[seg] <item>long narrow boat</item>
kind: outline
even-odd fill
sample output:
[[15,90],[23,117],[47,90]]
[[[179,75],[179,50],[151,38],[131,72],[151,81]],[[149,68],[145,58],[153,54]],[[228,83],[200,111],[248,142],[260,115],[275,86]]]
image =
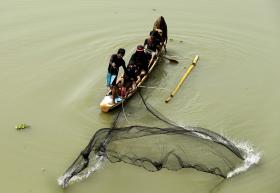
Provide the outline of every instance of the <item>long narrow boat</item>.
[[[156,58],[149,66],[149,68],[148,72],[141,80],[137,85],[136,89],[135,89],[128,94],[126,98],[121,99],[119,102],[115,103],[113,103],[112,95],[110,94],[111,92],[109,91],[105,96],[101,102],[100,104],[100,108],[102,112],[108,112],[118,107],[119,107],[131,97],[136,93],[139,87],[143,85],[145,81],[148,77],[154,68],[159,62],[161,57],[160,58],[161,51],[163,46],[161,46],[159,50],[160,50],[156,56]],[[166,46],[165,43],[164,46]]]

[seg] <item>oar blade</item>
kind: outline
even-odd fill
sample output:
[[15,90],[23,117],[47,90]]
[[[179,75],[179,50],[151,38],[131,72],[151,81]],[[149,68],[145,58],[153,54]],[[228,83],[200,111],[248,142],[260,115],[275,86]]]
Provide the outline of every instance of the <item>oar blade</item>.
[[175,59],[170,58],[165,56],[162,56],[163,58],[169,60],[170,63],[178,64],[179,62]]

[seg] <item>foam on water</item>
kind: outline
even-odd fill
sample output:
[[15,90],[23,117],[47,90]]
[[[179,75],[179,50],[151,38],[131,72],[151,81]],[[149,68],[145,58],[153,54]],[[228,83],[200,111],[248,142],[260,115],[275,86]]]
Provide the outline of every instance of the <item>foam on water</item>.
[[76,175],[70,179],[69,183],[66,184],[64,183],[66,178],[70,177],[72,171],[66,173],[62,176],[57,179],[58,184],[64,188],[68,186],[69,184],[74,182],[78,182],[89,177],[91,174],[95,172],[101,168],[102,168],[103,162],[107,161],[105,160],[107,159],[103,156],[97,156],[94,158],[95,162],[90,162],[90,166],[85,170],[77,175]]
[[[241,142],[237,143],[231,140],[237,148],[241,150],[244,154],[244,160],[242,165],[236,168],[232,171],[227,174],[227,178],[231,178],[233,176],[246,171],[252,166],[258,164],[258,161],[259,163],[261,157],[261,153],[253,149],[253,147],[247,142]],[[210,138],[209,137],[197,132],[194,132],[197,136],[202,138],[206,140],[213,140]],[[218,139],[218,140],[223,143],[227,143],[226,141],[221,138]]]
[[244,158],[245,158],[243,164],[227,174],[227,178],[229,178],[240,173],[247,171],[251,166],[255,165],[259,162],[261,157],[261,153],[253,149],[253,148],[249,143],[245,142],[240,142],[242,143],[236,143],[235,145],[245,153]]

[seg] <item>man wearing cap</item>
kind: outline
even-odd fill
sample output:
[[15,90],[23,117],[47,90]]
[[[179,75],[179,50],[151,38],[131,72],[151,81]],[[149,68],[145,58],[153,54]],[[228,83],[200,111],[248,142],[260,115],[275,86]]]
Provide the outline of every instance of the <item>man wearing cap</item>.
[[[138,45],[136,49],[136,51],[131,57],[129,61],[129,64],[135,64],[139,69],[139,73],[140,77],[144,76],[148,71],[149,60],[147,55],[144,51],[144,46],[142,45]],[[135,83],[137,83],[141,80],[139,80]]]

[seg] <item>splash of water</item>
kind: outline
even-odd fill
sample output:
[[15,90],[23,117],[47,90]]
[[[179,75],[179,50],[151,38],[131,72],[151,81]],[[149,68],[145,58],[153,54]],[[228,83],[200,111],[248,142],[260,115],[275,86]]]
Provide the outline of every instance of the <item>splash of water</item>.
[[251,145],[249,143],[245,142],[240,142],[242,143],[237,143],[236,146],[244,152],[245,152],[244,157],[245,158],[242,165],[238,167],[232,171],[227,174],[227,178],[231,178],[233,176],[246,171],[252,166],[258,164],[258,161],[259,163],[261,157],[261,153],[257,151],[255,151]]
[[[58,184],[64,188],[68,186],[70,183],[82,181],[82,180],[87,178],[93,173],[102,168],[103,164],[106,160],[107,159],[103,156],[97,156],[96,154],[95,158],[94,156],[95,162],[91,162],[87,169],[77,175],[76,175],[69,180],[69,183],[65,183],[66,179],[70,178],[73,171],[72,170],[66,173],[62,176],[60,176],[57,180]],[[74,167],[73,170],[75,169]]]

